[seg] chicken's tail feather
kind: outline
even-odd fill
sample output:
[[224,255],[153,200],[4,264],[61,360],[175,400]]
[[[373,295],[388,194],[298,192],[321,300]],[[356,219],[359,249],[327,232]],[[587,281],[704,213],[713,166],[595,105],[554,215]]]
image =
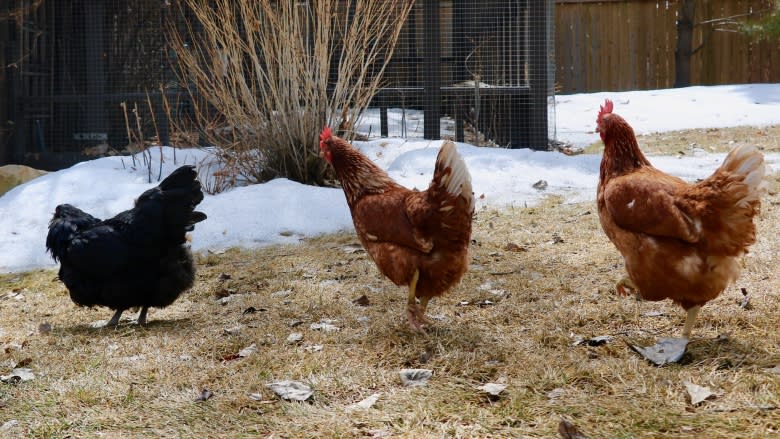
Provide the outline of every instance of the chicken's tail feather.
[[438,182],[450,195],[462,197],[466,201],[468,210],[473,212],[474,204],[474,200],[470,174],[462,157],[457,151],[456,147],[452,141],[445,141],[437,156],[436,164],[433,181]]
[[177,169],[162,181],[159,186],[165,201],[165,212],[166,222],[171,233],[179,239],[183,240],[185,232],[192,231],[195,224],[206,219],[206,215],[194,209],[202,201],[204,197],[200,183],[197,178],[197,173],[194,166],[186,165]]
[[745,198],[752,199],[758,199],[765,185],[764,178],[766,172],[763,154],[755,146],[743,145],[735,148],[729,153],[721,166],[721,170],[737,175],[742,176],[742,183],[747,186],[748,192]]
[[743,254],[755,241],[755,225],[752,218],[760,211],[760,198],[765,190],[764,176],[766,171],[763,154],[755,147],[745,145],[734,148],[727,156],[723,163],[711,177],[702,181],[700,185],[708,186],[712,189],[706,192],[714,195],[709,204],[715,213],[709,217],[714,221],[718,221],[718,226],[712,229],[720,231],[717,236],[710,240],[711,245],[731,255]]

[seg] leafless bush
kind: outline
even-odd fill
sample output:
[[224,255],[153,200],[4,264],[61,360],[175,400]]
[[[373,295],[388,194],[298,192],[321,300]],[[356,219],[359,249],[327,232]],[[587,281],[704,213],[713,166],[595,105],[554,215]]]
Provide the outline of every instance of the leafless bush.
[[36,11],[41,4],[43,4],[44,0],[34,0],[30,2],[26,2],[15,8],[11,8],[8,10],[0,14],[0,21],[11,20],[18,20],[22,17],[26,15],[30,14]]
[[318,157],[317,137],[324,124],[335,127],[347,138],[354,136],[351,128],[379,89],[385,68],[391,57],[401,29],[415,0],[320,0],[298,1],[250,0],[183,0],[181,15],[188,18],[184,32],[172,25],[167,36],[176,54],[181,85],[186,88],[193,100],[194,113],[208,143],[215,145],[225,165],[233,167],[235,173],[250,182],[260,182],[281,176],[309,184],[323,184],[326,178],[324,165]]

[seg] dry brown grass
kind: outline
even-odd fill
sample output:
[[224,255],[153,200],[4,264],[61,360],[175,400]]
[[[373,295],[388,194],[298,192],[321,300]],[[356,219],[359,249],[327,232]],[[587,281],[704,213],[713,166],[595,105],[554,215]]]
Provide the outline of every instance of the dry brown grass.
[[[381,277],[364,252],[348,253],[344,246],[358,242],[352,233],[323,236],[296,246],[276,246],[254,251],[235,250],[200,257],[197,286],[169,308],[151,311],[149,326],[141,328],[124,320],[118,329],[92,329],[87,323],[110,317],[108,309],[76,309],[51,270],[0,276],[0,293],[21,292],[22,299],[6,296],[0,303],[2,374],[21,362],[38,374],[34,381],[0,385],[3,421],[20,421],[2,436],[49,437],[311,437],[369,437],[384,434],[403,437],[555,437],[560,416],[568,417],[591,438],[672,437],[770,437],[780,431],[780,379],[767,368],[780,365],[778,270],[775,253],[780,243],[778,182],[774,180],[759,221],[759,241],[745,260],[745,269],[738,283],[702,309],[685,364],[656,368],[629,350],[624,340],[650,341],[660,336],[679,335],[684,313],[668,302],[640,303],[640,312],[663,311],[662,317],[635,316],[636,302],[615,296],[613,286],[622,273],[621,259],[601,231],[593,203],[563,204],[553,198],[537,208],[478,211],[474,227],[473,264],[460,286],[430,304],[429,315],[439,318],[426,336],[410,332],[402,315],[406,292]],[[301,380],[316,389],[311,403],[281,402],[263,385],[279,379]],[[410,366],[434,370],[427,388],[404,388],[397,371]],[[687,402],[683,379],[713,388],[716,398],[693,407]],[[609,334],[616,339],[600,347],[572,346],[576,336],[588,337]],[[490,381],[509,385],[499,399],[492,401],[475,388]],[[373,409],[351,412],[346,407],[374,393],[382,393]],[[309,324],[330,318],[342,330],[329,333],[309,330]],[[255,342],[259,351],[244,359],[230,359],[237,351]],[[750,292],[751,308],[742,310],[740,287]],[[285,342],[291,331],[304,333],[300,345]],[[206,402],[194,401],[205,387],[215,395]],[[351,302],[365,293],[371,302],[366,308]],[[37,329],[45,321],[53,326],[47,335]],[[219,294],[233,293],[224,305],[216,299]],[[487,299],[496,304],[482,307],[474,305]],[[320,353],[306,350],[313,345],[323,345]],[[248,398],[249,393],[260,393],[261,402]]]
[[[780,125],[774,125],[760,128],[747,126],[730,128],[716,128],[675,131],[642,135],[636,137],[645,154],[663,154],[688,155],[694,153],[694,148],[698,148],[705,152],[726,152],[739,145],[744,144],[754,145],[767,152],[780,152]],[[586,153],[595,153],[603,150],[603,145],[600,140],[585,148]]]

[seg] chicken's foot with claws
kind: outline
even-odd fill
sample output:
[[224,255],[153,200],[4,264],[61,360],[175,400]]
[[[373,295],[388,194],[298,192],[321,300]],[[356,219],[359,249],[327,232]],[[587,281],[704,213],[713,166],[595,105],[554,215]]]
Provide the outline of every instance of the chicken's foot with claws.
[[639,301],[639,290],[628,275],[624,276],[617,282],[616,287],[617,294],[621,296],[628,296],[629,294],[628,289]]
[[629,292],[626,290],[630,290],[630,294],[634,296],[636,300],[635,315],[635,321],[638,322],[639,320],[639,316],[641,296],[638,288],[627,274],[619,280],[616,285],[616,291],[618,295],[623,296],[629,296]]

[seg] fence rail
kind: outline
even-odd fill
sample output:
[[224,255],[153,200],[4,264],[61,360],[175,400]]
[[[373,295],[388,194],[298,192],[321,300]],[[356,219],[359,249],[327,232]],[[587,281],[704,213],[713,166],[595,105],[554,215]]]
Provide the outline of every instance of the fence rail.
[[[676,17],[679,1],[634,0],[555,0],[556,83],[560,93],[574,93],[612,90],[655,89],[672,87],[674,82],[676,38]],[[691,84],[700,85],[764,82],[780,82],[780,41],[754,39],[738,32],[728,18],[739,20],[749,17],[758,18],[770,11],[774,0],[697,0],[693,41],[694,53],[691,60]]]

